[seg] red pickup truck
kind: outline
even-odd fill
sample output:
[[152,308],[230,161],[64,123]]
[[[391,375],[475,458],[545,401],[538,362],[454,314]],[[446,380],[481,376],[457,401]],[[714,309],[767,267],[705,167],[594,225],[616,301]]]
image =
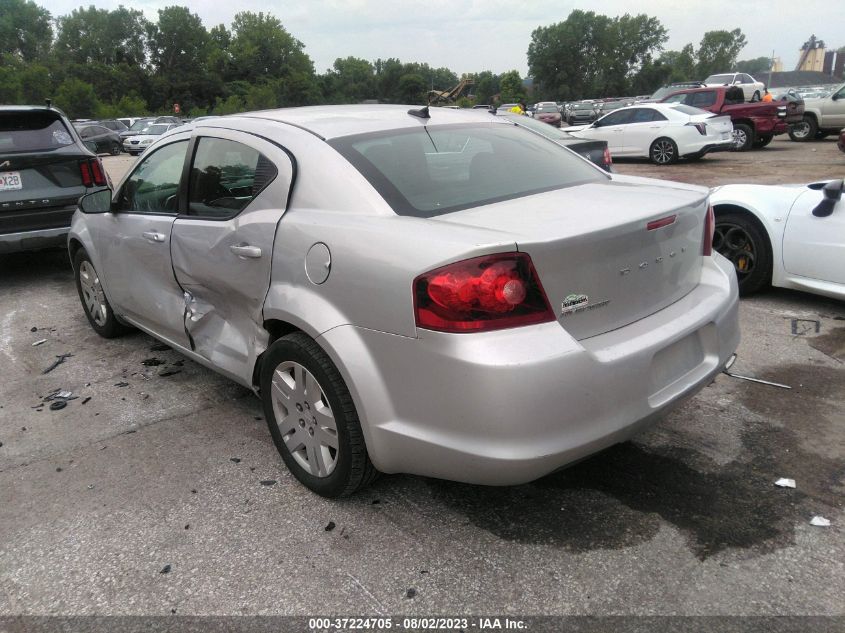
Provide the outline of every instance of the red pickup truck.
[[789,124],[801,121],[803,117],[803,104],[788,104],[783,101],[745,103],[742,90],[734,87],[703,87],[676,91],[661,100],[666,103],[681,103],[719,114],[730,116],[734,129],[734,151],[746,151],[752,148],[761,148],[769,144],[774,136],[788,132]]

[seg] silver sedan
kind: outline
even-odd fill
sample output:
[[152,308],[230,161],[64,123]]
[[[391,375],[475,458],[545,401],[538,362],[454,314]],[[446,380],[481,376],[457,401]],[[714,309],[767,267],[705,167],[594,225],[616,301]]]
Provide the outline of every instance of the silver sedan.
[[609,174],[550,141],[504,120],[454,110],[400,106],[346,106],[287,109],[211,119],[175,129],[154,142],[114,191],[84,196],[74,219],[68,242],[82,305],[92,328],[107,339],[134,327],[153,335],[192,359],[254,390],[262,400],[270,433],[286,465],[299,481],[323,496],[347,496],[372,481],[378,472],[402,472],[482,484],[505,485],[530,481],[631,436],[711,381],[738,347],[737,286],[733,265],[712,250],[713,218],[705,188]]

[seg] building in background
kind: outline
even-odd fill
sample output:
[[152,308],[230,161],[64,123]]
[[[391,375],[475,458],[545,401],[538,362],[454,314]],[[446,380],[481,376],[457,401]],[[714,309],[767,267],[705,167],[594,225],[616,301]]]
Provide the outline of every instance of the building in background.
[[810,39],[801,46],[799,61],[795,70],[804,71],[822,72],[825,64],[825,44],[823,40],[817,40],[815,35],[811,35]]

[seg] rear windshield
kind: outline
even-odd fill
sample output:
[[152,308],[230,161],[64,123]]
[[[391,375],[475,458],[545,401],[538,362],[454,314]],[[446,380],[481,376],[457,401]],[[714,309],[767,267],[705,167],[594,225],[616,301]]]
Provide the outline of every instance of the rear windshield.
[[6,152],[25,152],[49,150],[60,148],[74,143],[74,139],[60,119],[53,113],[41,111],[0,113],[0,154]]
[[502,117],[516,124],[535,131],[552,140],[563,140],[573,138],[559,128],[537,120],[532,118],[514,114],[507,114]]
[[140,121],[136,121],[129,129],[132,131],[137,131],[145,129],[151,125],[151,120],[142,120]]
[[511,124],[484,124],[439,126],[365,134],[336,139],[330,142],[374,187],[399,215],[428,217],[589,182],[605,180],[605,176],[577,156],[544,138]]
[[721,84],[730,83],[734,80],[734,75],[730,74],[726,74],[724,75],[714,75],[710,76],[706,79],[704,83],[709,84]]
[[702,109],[682,104],[672,105],[672,109],[673,109],[688,115],[700,115],[705,114],[712,117],[712,113]]
[[582,110],[590,110],[594,109],[594,105],[592,104],[574,104],[571,109]]
[[540,113],[559,113],[557,106],[553,105],[546,105],[537,107],[536,111]]
[[165,133],[169,128],[169,124],[155,124],[151,125],[143,130],[144,134],[153,135],[159,135]]

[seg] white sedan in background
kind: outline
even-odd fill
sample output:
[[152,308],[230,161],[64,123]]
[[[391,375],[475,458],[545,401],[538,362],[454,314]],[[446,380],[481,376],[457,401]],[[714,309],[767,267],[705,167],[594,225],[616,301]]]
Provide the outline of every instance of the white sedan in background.
[[739,86],[743,91],[745,101],[752,102],[760,101],[766,89],[763,82],[758,81],[746,73],[728,73],[724,74],[717,74],[709,76],[704,80],[704,84],[708,87],[727,86]]
[[123,150],[132,155],[138,155],[145,150],[163,134],[168,131],[179,126],[181,124],[171,123],[162,123],[160,124],[153,124],[143,130],[136,135],[128,137],[123,140]]
[[736,270],[741,294],[751,294],[769,285],[800,290],[845,300],[845,202],[841,201],[843,186],[842,179],[801,185],[774,186],[737,184],[713,188],[710,200],[715,212],[715,230],[713,248],[732,262]]
[[569,133],[580,138],[603,140],[607,142],[611,153],[615,157],[644,157],[659,165],[675,163],[679,158],[698,159],[713,151],[725,151],[731,149],[733,126],[729,116],[719,116],[703,110],[680,104],[650,103],[621,108],[610,113],[587,126],[574,126],[564,129]]

